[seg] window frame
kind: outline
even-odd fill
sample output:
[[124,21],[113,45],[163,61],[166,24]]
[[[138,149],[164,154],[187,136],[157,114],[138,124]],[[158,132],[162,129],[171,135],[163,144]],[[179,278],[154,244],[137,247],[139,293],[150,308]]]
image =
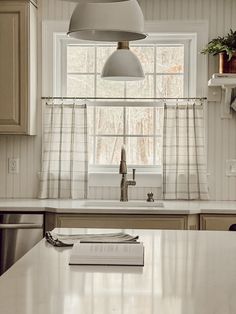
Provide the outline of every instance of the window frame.
[[[196,45],[196,38],[195,34],[189,33],[183,34],[179,34],[167,33],[164,38],[163,34],[153,34],[149,35],[148,39],[140,40],[136,44],[136,41],[133,45],[136,46],[148,46],[148,44],[155,44],[158,46],[163,46],[184,45],[184,73],[172,74],[175,75],[183,75],[184,81],[184,93],[183,97],[196,97],[196,66],[194,62],[196,58],[197,52],[195,49]],[[65,78],[66,76],[67,63],[66,52],[67,45],[77,45],[90,46],[95,44],[99,46],[111,46],[111,43],[107,43],[87,42],[80,40],[69,38],[64,34],[58,33],[54,33],[54,50],[53,83],[53,94],[58,96],[62,96],[66,94],[67,83]],[[146,73],[154,76],[154,86],[156,79],[155,75],[166,75],[166,73],[159,73],[157,74],[153,73]],[[98,74],[92,72],[88,74]],[[131,42],[130,46],[133,47]],[[166,36],[170,38],[166,39]]]
[[[200,55],[199,51],[205,46],[208,41],[209,25],[208,21],[204,20],[164,20],[160,21],[145,21],[145,32],[153,36],[157,36],[165,41],[167,35],[171,34],[177,37],[184,35],[190,36],[192,39],[189,49],[189,63],[191,72],[188,71],[191,79],[189,82],[189,93],[188,97],[201,97],[207,95],[208,65],[208,59],[204,56]],[[58,91],[58,83],[55,85],[55,78],[63,65],[58,60],[60,60],[60,49],[55,52],[55,48],[58,44],[58,39],[65,37],[68,27],[68,21],[43,21],[42,26],[42,93],[46,96],[62,96]],[[138,186],[147,187],[151,187],[152,183],[161,187],[161,168],[157,169],[154,167],[148,166],[148,168],[139,169],[140,175]],[[90,175],[99,178],[97,183],[91,184],[94,186],[106,186],[105,182],[102,178],[109,175],[108,186],[117,186],[117,173],[118,167],[107,173],[107,166],[106,169],[90,169]],[[206,116],[207,121],[207,112],[205,112]],[[58,58],[55,58],[56,53]]]
[[[194,86],[190,81],[189,69],[190,57],[190,48],[193,44],[195,37],[193,34],[172,34],[164,38],[162,34],[154,34],[145,40],[141,40],[137,43],[134,43],[133,46],[147,46],[156,45],[156,47],[164,47],[182,46],[184,47],[184,72],[172,75],[183,75],[183,86],[184,92],[183,97],[190,97],[194,92],[192,89],[190,92],[190,86]],[[100,43],[86,42],[69,38],[62,34],[57,34],[54,49],[56,54],[54,67],[55,71],[54,75],[57,79],[54,82],[54,94],[61,96],[66,95],[67,89],[67,45],[81,45],[85,47],[90,47],[95,45],[100,46],[109,46],[114,45],[114,50],[116,49],[115,45],[110,43]],[[143,137],[153,138],[153,148],[154,156],[152,165],[137,165],[133,164],[128,166],[138,169],[142,173],[150,173],[152,172],[161,173],[162,167],[161,165],[155,164],[156,148],[156,142],[155,138],[160,138],[161,135],[158,136],[155,132],[151,135],[146,135]],[[103,135],[93,132],[92,136],[93,136],[94,147],[93,152],[93,164],[89,164],[89,171],[95,173],[115,173],[117,170],[117,166],[113,165],[99,165],[95,164],[95,142],[96,138]],[[156,97],[156,79],[157,75],[166,75],[166,73],[157,73],[154,68],[154,73],[146,73],[153,76],[154,98]],[[126,107],[131,106],[138,107],[133,103],[125,101],[126,102],[118,105],[119,106],[123,107],[124,113],[124,120],[126,116]],[[148,102],[143,101],[141,107],[153,107],[148,100]],[[128,134],[123,134],[117,137],[122,137],[123,139],[133,137]],[[156,127],[156,115],[153,108],[154,130]],[[105,102],[97,101],[95,106],[101,106],[105,105]],[[116,101],[113,102],[109,101],[110,106],[118,106]],[[95,68],[95,72],[88,73],[97,76],[96,66]],[[156,49],[155,47],[154,58],[156,57]],[[104,137],[113,136],[112,135],[104,135]],[[95,59],[96,57],[96,50],[95,48]],[[95,79],[95,86],[96,84],[96,77]]]
[[[201,49],[208,43],[209,27],[209,20],[155,20],[151,21],[145,21],[144,28],[145,32],[153,36],[158,35],[165,39],[169,33],[175,36],[180,36],[183,34],[192,36],[194,39],[191,44],[190,50],[191,80],[190,89],[191,93],[188,97],[202,97],[207,95],[208,88],[207,84],[208,80],[208,57],[200,54]],[[59,51],[55,51],[56,43],[60,36],[66,37],[69,25],[69,21],[52,21],[46,20],[42,22],[42,90],[42,94],[45,96],[61,96],[55,92],[54,84],[56,76],[55,73],[55,68],[58,70],[57,66],[61,67],[60,63],[56,65],[55,58],[55,54],[59,54]]]

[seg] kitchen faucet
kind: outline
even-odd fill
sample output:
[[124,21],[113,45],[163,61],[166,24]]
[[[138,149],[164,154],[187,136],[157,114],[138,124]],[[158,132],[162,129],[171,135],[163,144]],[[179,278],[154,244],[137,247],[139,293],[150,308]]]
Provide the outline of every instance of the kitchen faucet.
[[120,201],[125,202],[129,201],[128,200],[128,186],[130,185],[135,186],[136,184],[135,177],[135,173],[136,169],[133,169],[133,180],[127,180],[127,172],[126,157],[126,153],[125,148],[126,147],[122,146],[121,153],[121,158],[119,172],[121,175],[122,173],[122,177],[120,185]]

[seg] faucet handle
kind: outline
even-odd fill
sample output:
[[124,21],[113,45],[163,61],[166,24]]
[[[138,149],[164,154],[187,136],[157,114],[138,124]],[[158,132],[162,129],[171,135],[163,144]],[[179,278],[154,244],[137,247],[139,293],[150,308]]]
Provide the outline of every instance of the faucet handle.
[[136,172],[136,169],[132,169],[133,173],[133,181],[135,181],[135,178],[136,174],[135,176]]

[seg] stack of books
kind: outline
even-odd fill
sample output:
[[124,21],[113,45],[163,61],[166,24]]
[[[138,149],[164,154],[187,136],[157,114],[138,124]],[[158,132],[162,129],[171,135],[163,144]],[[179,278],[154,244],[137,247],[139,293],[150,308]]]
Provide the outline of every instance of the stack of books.
[[70,258],[69,265],[114,265],[121,266],[119,265],[134,266],[144,266],[144,248],[143,243],[137,241],[139,236],[134,237],[124,233],[111,233],[113,234],[91,235],[86,235],[87,237],[83,238],[78,241],[74,243],[71,253]]

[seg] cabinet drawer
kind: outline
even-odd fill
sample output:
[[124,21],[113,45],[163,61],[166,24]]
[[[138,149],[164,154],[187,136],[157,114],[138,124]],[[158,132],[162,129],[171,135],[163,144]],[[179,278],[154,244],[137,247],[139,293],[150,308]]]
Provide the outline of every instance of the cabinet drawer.
[[235,224],[236,224],[236,215],[215,215],[204,214],[200,215],[200,229],[203,230],[218,230],[225,231],[229,230],[230,225]]
[[166,216],[156,215],[127,215],[113,214],[109,215],[101,214],[92,214],[68,215],[60,214],[62,215],[57,215],[56,224],[57,227],[66,228],[116,228],[123,229],[121,228],[132,229],[130,228],[139,229],[165,229],[180,230],[187,229],[187,217],[183,216],[171,215]]

